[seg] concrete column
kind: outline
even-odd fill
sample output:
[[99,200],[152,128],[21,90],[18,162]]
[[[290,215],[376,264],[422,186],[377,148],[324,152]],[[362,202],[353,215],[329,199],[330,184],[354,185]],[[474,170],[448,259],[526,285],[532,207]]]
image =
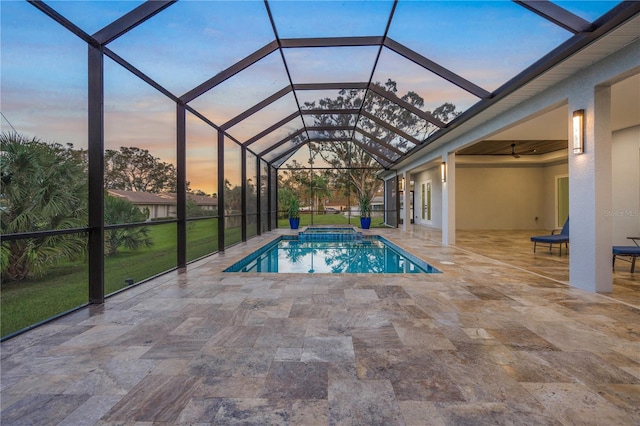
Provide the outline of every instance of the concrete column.
[[456,174],[455,153],[450,153],[443,158],[446,164],[446,171],[445,182],[441,182],[442,186],[442,241],[443,245],[448,245],[455,244],[456,238],[456,226],[455,217],[456,213],[455,204],[455,178]]
[[[611,89],[607,87],[590,87],[583,90],[575,90],[569,101],[569,200],[570,222],[570,285],[593,292],[612,292],[612,226],[610,214],[612,201],[611,195],[612,175],[611,152],[612,135],[611,130]],[[574,110],[585,109],[584,124],[584,154],[573,154],[573,133],[572,116]]]

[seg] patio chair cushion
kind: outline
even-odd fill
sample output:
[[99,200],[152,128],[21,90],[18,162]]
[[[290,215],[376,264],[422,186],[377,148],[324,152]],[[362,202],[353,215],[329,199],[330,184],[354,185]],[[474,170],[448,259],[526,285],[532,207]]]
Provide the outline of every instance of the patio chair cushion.
[[567,235],[557,234],[556,235],[552,235],[538,236],[531,237],[531,241],[533,242],[537,242],[551,244],[555,244],[560,243],[569,242],[569,238]]
[[613,253],[614,255],[635,256],[640,256],[640,247],[636,246],[613,246]]

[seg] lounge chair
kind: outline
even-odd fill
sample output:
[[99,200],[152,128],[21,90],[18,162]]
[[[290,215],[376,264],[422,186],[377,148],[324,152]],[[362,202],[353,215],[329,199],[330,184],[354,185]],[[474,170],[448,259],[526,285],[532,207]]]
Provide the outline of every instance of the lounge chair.
[[534,242],[534,254],[536,250],[537,243],[549,244],[549,250],[551,253],[553,244],[558,244],[559,246],[560,256],[562,253],[562,245],[563,243],[568,250],[569,236],[569,219],[568,217],[560,233],[556,234],[554,229],[551,235],[537,236],[531,237],[531,241]]
[[627,238],[633,240],[636,245],[634,246],[613,246],[613,268],[615,271],[615,263],[616,257],[630,257],[631,259],[627,261],[631,262],[631,268],[630,272],[634,274],[636,258],[640,256],[640,247],[637,240],[640,240],[640,237],[629,237]]

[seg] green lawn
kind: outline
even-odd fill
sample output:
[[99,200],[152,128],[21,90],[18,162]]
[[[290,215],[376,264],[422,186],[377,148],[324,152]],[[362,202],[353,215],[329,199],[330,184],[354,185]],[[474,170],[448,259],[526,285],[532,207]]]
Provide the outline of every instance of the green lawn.
[[4,336],[55,315],[66,311],[87,302],[88,298],[87,282],[88,278],[86,263],[77,263],[75,264],[61,265],[51,268],[45,277],[40,279],[8,283],[2,283],[0,297],[0,334]]
[[[4,336],[88,302],[88,274],[86,260],[71,263],[65,262],[50,268],[44,277],[38,279],[7,283],[2,283],[0,295],[0,335]],[[118,254],[105,259],[105,294],[110,294],[126,286],[125,279],[131,278],[137,282],[176,267],[176,224],[149,226],[151,236],[154,243],[152,247],[133,251],[123,250]],[[187,248],[189,261],[217,251],[217,219],[204,220],[189,222],[187,226]],[[240,230],[228,232],[235,239]]]
[[[2,284],[0,288],[0,335],[4,336],[79,306],[88,302],[88,273],[86,260],[74,262],[63,262],[50,268],[43,278]],[[122,250],[116,255],[105,259],[105,294],[110,294],[126,286],[125,280],[130,278],[138,282],[176,267],[176,224],[165,224],[149,227],[151,236],[154,243],[152,247],[134,251]],[[188,222],[187,227],[187,259],[190,261],[214,252],[218,250],[217,230],[218,222],[217,218]],[[347,218],[343,214],[313,215],[313,224],[340,225],[348,224]],[[236,227],[225,230],[225,244],[230,245],[241,241],[241,229]],[[311,215],[301,215],[301,227],[311,224]],[[279,219],[278,226],[285,228],[289,227],[288,219]],[[382,218],[373,218],[372,227],[382,226]],[[351,223],[359,227],[359,217],[351,217]]]

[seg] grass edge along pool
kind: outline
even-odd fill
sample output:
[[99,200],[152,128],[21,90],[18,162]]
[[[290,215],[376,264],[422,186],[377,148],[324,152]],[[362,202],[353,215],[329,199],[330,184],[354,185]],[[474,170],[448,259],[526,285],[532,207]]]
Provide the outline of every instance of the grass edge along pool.
[[[408,269],[388,271],[389,270],[376,271],[351,270],[329,271],[316,271],[313,267],[313,263],[302,268],[304,270],[288,270],[289,268],[282,268],[278,263],[284,259],[277,258],[278,265],[273,266],[274,256],[271,256],[272,262],[265,262],[263,259],[275,250],[277,251],[282,242],[299,242],[298,236],[293,236],[283,235],[268,243],[229,267],[223,270],[223,272],[245,272],[282,273],[368,273],[376,274],[385,273],[441,273],[441,271],[424,261],[409,253],[383,237],[377,236],[363,236],[360,242],[378,242],[384,245],[389,250],[400,257],[404,263],[408,263],[409,271]],[[314,241],[306,241],[306,243],[347,243],[339,239],[335,241],[323,239]]]

